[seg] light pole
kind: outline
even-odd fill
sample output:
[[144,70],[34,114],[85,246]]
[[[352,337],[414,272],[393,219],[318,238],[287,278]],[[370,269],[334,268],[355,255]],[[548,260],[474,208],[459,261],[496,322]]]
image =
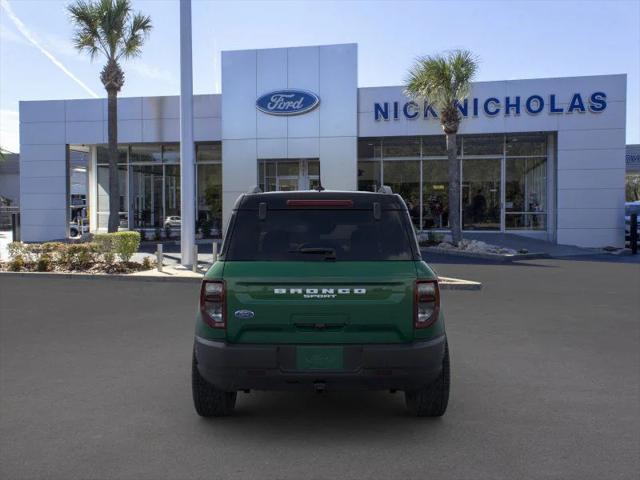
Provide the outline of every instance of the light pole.
[[191,17],[191,0],[180,0],[180,147],[181,189],[180,197],[181,205],[181,265],[191,265],[193,261],[195,234],[195,186],[194,163],[195,149],[193,137],[193,90],[192,67],[192,40]]

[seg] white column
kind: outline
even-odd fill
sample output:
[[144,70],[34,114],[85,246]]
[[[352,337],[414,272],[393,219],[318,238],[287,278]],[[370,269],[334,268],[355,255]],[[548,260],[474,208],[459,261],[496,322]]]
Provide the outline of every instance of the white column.
[[195,187],[194,164],[193,115],[192,44],[191,21],[191,0],[180,0],[180,85],[181,89],[180,102],[180,153],[181,175],[181,261],[182,265],[191,265],[193,257],[193,249],[195,238]]

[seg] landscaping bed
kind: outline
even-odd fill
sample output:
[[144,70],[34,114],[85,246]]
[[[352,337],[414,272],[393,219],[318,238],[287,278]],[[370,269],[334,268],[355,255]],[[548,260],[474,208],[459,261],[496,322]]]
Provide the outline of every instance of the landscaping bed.
[[44,272],[106,274],[127,274],[155,268],[155,262],[147,257],[141,262],[136,262],[131,260],[134,254],[138,251],[140,244],[140,234],[136,232],[118,232],[83,236],[82,240],[65,243],[61,242],[32,243],[12,242],[8,247],[9,261],[0,262],[0,271],[17,272]]
[[550,256],[545,253],[532,253],[525,249],[517,250],[512,249],[489,244],[483,241],[462,239],[457,246],[448,241],[421,241],[420,244],[423,251],[433,253],[473,258],[478,258],[494,260],[502,262],[543,258],[547,258]]

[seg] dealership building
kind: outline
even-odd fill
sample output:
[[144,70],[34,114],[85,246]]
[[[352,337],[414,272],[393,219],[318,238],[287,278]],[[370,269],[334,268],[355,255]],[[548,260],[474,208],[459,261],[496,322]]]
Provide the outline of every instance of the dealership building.
[[[404,197],[417,231],[446,231],[448,224],[448,181],[445,142],[437,112],[427,101],[408,98],[402,86],[358,88],[357,44],[334,45],[222,52],[222,94],[193,96],[195,181],[181,192],[179,96],[120,98],[118,102],[120,213],[121,227],[149,232],[163,229],[168,217],[181,217],[180,197],[189,198],[200,230],[215,235],[225,225],[237,197],[257,185],[264,191],[324,188],[331,190],[377,190],[383,183]],[[626,74],[616,75],[474,82],[469,98],[458,106],[462,117],[458,146],[461,160],[461,210],[464,231],[508,232],[571,245],[587,246],[624,245]],[[20,105],[20,194],[22,239],[31,242],[67,237],[73,205],[70,185],[75,157],[86,156],[86,213],[92,232],[106,229],[108,214],[107,99],[21,101]]]

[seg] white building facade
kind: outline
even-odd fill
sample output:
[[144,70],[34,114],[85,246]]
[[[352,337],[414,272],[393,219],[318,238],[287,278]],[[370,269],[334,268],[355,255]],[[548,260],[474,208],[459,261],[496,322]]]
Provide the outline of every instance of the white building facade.
[[[193,96],[196,177],[192,192],[184,198],[192,198],[198,230],[206,237],[219,235],[238,196],[258,184],[263,190],[326,189],[375,190],[385,183],[405,198],[417,231],[446,231],[448,224],[448,185],[444,136],[435,110],[426,102],[406,98],[402,86],[357,88],[357,44],[321,46],[222,52],[222,94]],[[564,244],[592,247],[624,244],[626,74],[599,76],[483,82],[474,83],[469,99],[458,107],[463,117],[459,138],[459,153],[462,159],[461,205],[464,231],[511,232]],[[106,227],[108,212],[107,124],[106,99],[20,102],[20,182],[22,239],[29,242],[64,238],[68,234],[70,210],[69,161],[71,151],[88,151],[88,214],[92,232]],[[120,203],[121,226],[151,233],[165,230],[166,218],[180,216],[179,97],[120,98],[118,103]]]

